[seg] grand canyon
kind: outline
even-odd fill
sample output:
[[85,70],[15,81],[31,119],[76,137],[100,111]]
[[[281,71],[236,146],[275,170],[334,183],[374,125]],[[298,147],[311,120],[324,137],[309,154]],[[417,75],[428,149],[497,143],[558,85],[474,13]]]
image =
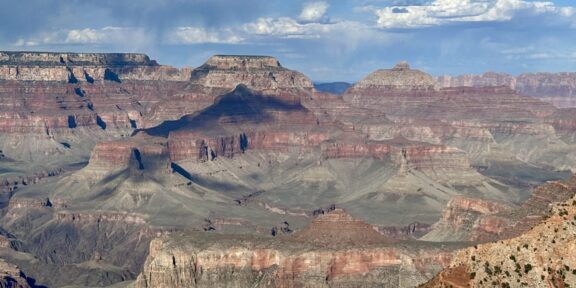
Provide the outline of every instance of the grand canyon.
[[283,66],[273,56],[214,55],[198,68],[176,68],[160,64],[143,54],[0,52],[0,176],[2,180],[0,232],[0,287],[415,287],[503,287],[555,285],[562,288],[576,282],[575,234],[576,154],[576,73],[523,74],[517,77],[495,74],[434,77],[403,62],[374,71],[339,94],[323,92],[306,75]]

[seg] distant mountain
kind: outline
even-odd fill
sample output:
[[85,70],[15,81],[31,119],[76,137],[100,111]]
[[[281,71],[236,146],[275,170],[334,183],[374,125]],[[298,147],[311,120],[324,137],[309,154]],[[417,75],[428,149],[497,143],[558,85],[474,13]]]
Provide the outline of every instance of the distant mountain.
[[344,93],[348,88],[352,86],[352,84],[347,82],[330,82],[328,83],[314,83],[314,85],[315,89],[321,92],[325,92],[339,95],[340,94]]

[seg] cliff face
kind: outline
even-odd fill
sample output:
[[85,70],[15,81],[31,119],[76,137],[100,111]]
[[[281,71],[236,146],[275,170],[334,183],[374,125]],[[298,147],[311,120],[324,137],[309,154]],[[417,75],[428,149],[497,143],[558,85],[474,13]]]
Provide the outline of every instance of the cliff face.
[[393,90],[399,91],[422,90],[426,91],[429,90],[434,90],[436,84],[434,78],[422,71],[410,69],[410,66],[405,62],[397,64],[393,69],[388,69],[378,70],[370,74],[353,86],[353,89],[370,89]]
[[233,158],[235,154],[243,154],[246,150],[269,151],[287,151],[291,148],[296,148],[304,150],[311,150],[330,137],[329,133],[324,131],[296,132],[298,131],[280,131],[261,131],[241,133],[234,135],[211,137],[198,132],[184,131],[171,133],[168,139],[170,150],[170,156],[173,161],[192,160],[203,162],[221,157]]
[[279,88],[284,89],[305,89],[311,91],[313,87],[312,82],[301,73],[289,70],[281,66],[279,62],[274,57],[258,56],[232,56],[218,55],[212,57],[203,65],[195,69],[192,73],[191,83],[203,86],[209,88],[216,88],[233,89],[238,85],[243,84],[254,90],[259,91],[275,90]]
[[505,219],[500,220],[500,218],[491,217],[491,215],[506,211],[511,208],[496,202],[464,197],[455,197],[449,201],[445,208],[439,221],[432,226],[432,231],[425,235],[422,239],[432,241],[466,241],[475,240],[475,233],[483,232],[499,234],[508,224]]
[[185,81],[190,78],[191,69],[177,69],[159,65],[143,54],[105,54],[83,53],[59,53],[37,52],[0,52],[0,80],[39,81],[53,81],[73,83],[80,82],[136,80],[173,81]]
[[144,132],[129,139],[120,140],[98,143],[92,152],[88,166],[84,170],[98,178],[111,172],[129,168],[135,171],[145,171],[154,173],[167,174],[171,172],[168,147],[165,139],[147,136]]
[[[0,106],[0,131],[6,133],[6,140],[0,139],[0,145],[8,156],[15,159],[37,158],[39,154],[53,155],[56,151],[62,154],[74,154],[87,155],[91,147],[80,142],[78,138],[90,138],[88,142],[116,139],[130,135],[134,129],[150,127],[168,120],[175,120],[185,115],[199,111],[213,104],[217,97],[229,92],[241,84],[260,92],[271,92],[279,98],[294,103],[301,101],[299,93],[309,93],[313,89],[310,80],[300,73],[283,68],[273,57],[241,56],[215,56],[196,70],[186,68],[180,69],[160,65],[141,54],[98,54],[23,52],[2,52],[0,64],[0,96],[3,100]],[[31,152],[16,152],[12,147],[16,141],[26,142],[20,138],[33,138],[42,143],[33,147],[23,146]],[[67,147],[60,144],[67,143]]]
[[454,77],[448,76],[442,76],[437,78],[438,85],[441,87],[463,87],[461,86],[471,87],[507,86],[523,95],[532,96],[539,98],[560,108],[576,107],[576,73],[530,73],[522,74],[516,77],[507,74],[501,73],[488,72],[480,75],[463,75]]
[[[505,153],[523,161],[545,164],[554,163],[563,169],[575,169],[566,164],[573,161],[573,155],[561,145],[574,143],[574,134],[568,111],[559,110],[549,104],[528,96],[524,96],[507,86],[489,87],[482,86],[481,81],[470,83],[480,87],[437,87],[427,90],[413,80],[420,78],[409,74],[395,73],[397,77],[375,74],[368,77],[369,82],[387,81],[391,79],[400,79],[399,82],[410,83],[403,87],[384,87],[364,85],[362,80],[343,94],[342,99],[354,107],[383,112],[392,123],[373,123],[365,121],[352,127],[366,132],[371,138],[380,139],[401,136],[414,141],[423,141],[436,144],[445,144],[459,148],[467,153],[473,164],[484,165],[494,159],[502,159],[496,151],[504,149]],[[567,157],[560,159],[552,155],[554,150],[565,151]],[[548,142],[544,139],[558,139],[562,142]],[[530,147],[525,143],[534,143]]]
[[[365,246],[369,244],[386,243],[384,237],[367,224],[353,218],[340,208],[319,217],[307,228],[295,235],[293,239],[280,239],[276,240],[241,237],[241,242],[219,236],[201,239],[190,237],[171,239],[159,239],[152,241],[148,258],[143,272],[139,276],[136,282],[136,287],[249,287],[255,285],[262,287],[343,287],[372,286],[411,287],[420,283],[426,274],[443,266],[451,258],[448,253],[437,248],[411,249],[380,246]],[[340,247],[336,249],[328,249],[326,245]],[[316,247],[311,243],[322,244]]]
[[451,200],[447,205],[439,222],[435,224],[431,232],[424,236],[422,240],[441,241],[478,241],[485,242],[516,237],[528,231],[546,217],[549,211],[549,206],[554,203],[566,201],[576,195],[576,177],[566,180],[548,182],[534,189],[531,196],[519,207],[509,207],[493,201],[458,197]]
[[[340,251],[328,251],[318,250],[309,252],[285,249],[230,247],[232,248],[209,248],[200,251],[192,247],[168,248],[166,243],[155,241],[151,245],[151,252],[143,272],[137,280],[136,287],[249,287],[253,285],[265,287],[358,287],[359,282],[362,286],[381,285],[392,287],[412,287],[420,282],[423,276],[418,273],[418,268],[434,271],[449,259],[449,254],[433,250],[428,252],[414,253],[414,259],[410,259],[401,252],[393,248],[351,249]],[[424,265],[416,268],[420,260]]]
[[575,224],[576,214],[576,197],[563,202],[558,202],[552,205],[548,217],[528,231],[514,238],[493,243],[478,245],[457,252],[448,269],[441,273],[425,287],[444,287],[457,281],[459,283],[458,287],[477,287],[490,285],[500,287],[514,287],[518,286],[537,287],[566,287],[576,284],[576,274],[574,269],[576,262],[573,251],[576,247],[576,242],[573,236],[576,232]]

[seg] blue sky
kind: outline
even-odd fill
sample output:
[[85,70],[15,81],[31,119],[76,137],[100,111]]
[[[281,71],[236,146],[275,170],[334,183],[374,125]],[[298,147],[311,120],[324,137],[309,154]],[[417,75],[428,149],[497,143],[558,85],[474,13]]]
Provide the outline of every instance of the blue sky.
[[268,0],[23,0],[3,2],[0,14],[0,50],[15,50],[93,52],[142,52],[161,63],[180,67],[200,65],[213,54],[273,55],[285,66],[303,72],[316,81],[356,81],[375,69],[389,67],[402,60],[408,60],[413,66],[436,75],[475,73],[494,71],[516,74],[539,71],[576,71],[576,0],[547,1],[515,0],[344,0],[340,1]]

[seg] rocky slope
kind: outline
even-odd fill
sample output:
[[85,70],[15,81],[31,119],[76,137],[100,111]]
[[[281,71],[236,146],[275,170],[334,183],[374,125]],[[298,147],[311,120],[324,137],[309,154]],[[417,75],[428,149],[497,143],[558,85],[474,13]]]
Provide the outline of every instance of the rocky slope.
[[[576,273],[573,267],[576,265],[573,250],[576,244],[574,237],[576,230],[576,198],[572,196],[568,200],[551,205],[547,217],[533,228],[514,238],[487,244],[483,244],[458,251],[448,268],[423,287],[472,287],[490,286],[497,287],[569,287],[576,284]],[[572,195],[576,192],[576,186],[574,181],[562,184],[573,191]]]

